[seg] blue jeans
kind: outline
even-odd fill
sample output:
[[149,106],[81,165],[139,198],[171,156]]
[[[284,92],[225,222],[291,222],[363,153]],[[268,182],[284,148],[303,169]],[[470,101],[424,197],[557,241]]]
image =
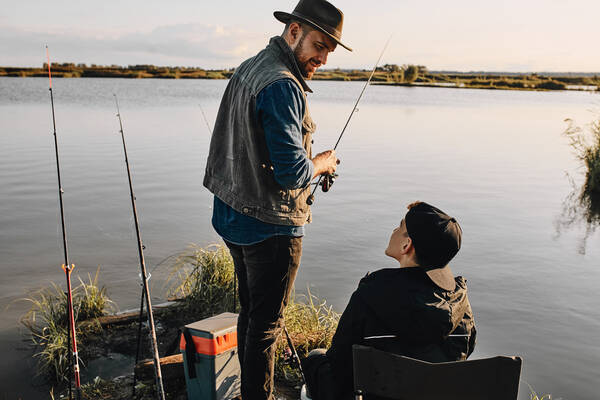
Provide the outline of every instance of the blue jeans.
[[239,358],[241,369],[241,391],[243,400],[273,400],[274,343],[281,332],[283,320],[283,312],[288,302],[300,262],[302,250],[302,237],[274,236],[256,244],[243,246],[226,242],[232,256],[239,285],[238,291],[240,302],[240,306],[237,329]]

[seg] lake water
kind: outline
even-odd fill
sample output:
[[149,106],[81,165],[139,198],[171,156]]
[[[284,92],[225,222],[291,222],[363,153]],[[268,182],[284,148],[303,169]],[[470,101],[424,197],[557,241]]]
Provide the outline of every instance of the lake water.
[[[463,248],[452,263],[453,272],[467,277],[478,330],[478,342],[473,358],[500,354],[524,357],[522,378],[539,393],[572,400],[598,398],[600,390],[600,308],[597,303],[600,280],[600,251],[598,232],[589,238],[585,255],[578,251],[586,227],[576,226],[557,237],[554,224],[561,214],[563,201],[572,189],[567,173],[580,183],[582,171],[562,135],[567,117],[588,124],[600,107],[600,96],[585,92],[534,92],[373,86],[368,89],[338,149],[340,176],[329,193],[317,192],[314,208],[314,222],[307,227],[301,267],[296,284],[299,293],[309,289],[341,312],[361,277],[368,271],[397,265],[383,254],[391,231],[399,222],[409,201],[426,200],[456,217],[464,228]],[[135,308],[139,302],[138,264],[126,175],[112,92],[119,97],[146,253],[155,301],[164,299],[164,280],[169,271],[164,259],[185,249],[192,242],[203,246],[220,240],[210,225],[212,197],[201,185],[210,136],[201,109],[212,126],[226,81],[82,79],[54,79],[54,91],[70,254],[78,275],[85,277],[100,265],[101,280],[121,309]],[[28,306],[16,300],[53,281],[63,285],[62,251],[50,104],[46,78],[0,78],[0,349],[3,359],[0,368],[1,398],[44,397],[48,392],[40,379],[32,376],[35,365],[17,322]],[[314,147],[318,152],[333,146],[363,83],[313,82],[309,103],[318,128]],[[522,382],[521,398],[528,398],[529,388]]]

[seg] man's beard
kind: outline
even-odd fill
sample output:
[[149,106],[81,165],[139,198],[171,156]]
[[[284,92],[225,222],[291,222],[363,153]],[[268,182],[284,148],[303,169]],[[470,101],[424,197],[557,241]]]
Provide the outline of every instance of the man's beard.
[[303,77],[309,79],[313,76],[313,72],[308,72],[307,66],[310,62],[310,58],[304,61],[300,61],[300,55],[302,51],[303,45],[304,40],[307,33],[306,31],[302,35],[298,44],[293,52],[297,64]]

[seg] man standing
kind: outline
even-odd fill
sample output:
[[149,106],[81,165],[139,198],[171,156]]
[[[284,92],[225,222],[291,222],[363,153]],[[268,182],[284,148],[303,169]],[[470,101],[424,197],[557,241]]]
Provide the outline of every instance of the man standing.
[[311,221],[310,208],[307,204],[311,180],[320,175],[334,173],[339,162],[332,149],[312,157],[311,146],[315,126],[308,111],[305,92],[311,91],[304,80],[311,78],[317,68],[326,63],[328,55],[339,44],[349,50],[341,41],[343,13],[325,0],[301,0],[292,13],[276,11],[273,16],[286,25],[282,35],[273,37],[266,48],[240,65],[232,77],[223,96],[211,141],[203,184],[214,194],[213,225],[230,250],[239,284],[240,311],[238,321],[238,346],[242,375],[242,399],[249,400],[273,398],[274,343],[281,330],[283,311],[287,304],[300,262],[304,224]]

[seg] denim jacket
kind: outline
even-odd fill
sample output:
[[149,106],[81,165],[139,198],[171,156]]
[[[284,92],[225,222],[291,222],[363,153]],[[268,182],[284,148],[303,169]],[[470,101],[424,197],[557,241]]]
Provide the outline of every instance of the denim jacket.
[[[204,185],[216,196],[235,210],[241,213],[271,224],[292,225],[301,226],[311,221],[310,207],[305,203],[310,193],[310,186],[297,189],[284,189],[275,180],[264,133],[255,116],[256,97],[261,90],[271,83],[281,79],[291,79],[301,88],[303,93],[310,90],[303,78],[291,50],[283,38],[276,36],[270,40],[269,45],[255,56],[242,63],[232,77],[223,96],[211,140],[210,149],[205,172]],[[311,147],[312,135],[316,127],[310,116],[304,95],[305,109],[302,126],[303,144],[309,158],[312,157]]]

